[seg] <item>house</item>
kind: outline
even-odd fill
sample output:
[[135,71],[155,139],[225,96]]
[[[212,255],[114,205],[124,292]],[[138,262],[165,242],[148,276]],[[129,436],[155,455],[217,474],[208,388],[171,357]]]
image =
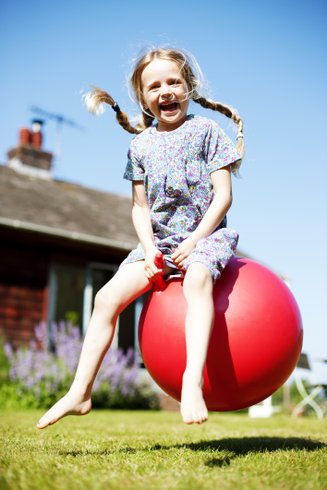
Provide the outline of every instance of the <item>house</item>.
[[[85,331],[89,320],[96,291],[110,279],[121,262],[138,241],[131,220],[131,202],[129,198],[54,179],[51,173],[53,155],[42,148],[42,125],[36,120],[31,128],[20,129],[18,144],[8,152],[8,162],[0,167],[0,334],[15,345],[28,342],[33,336],[34,328],[40,321],[53,322],[69,320],[78,325]],[[122,349],[135,344],[135,327],[142,299],[128,307],[119,319],[119,330],[115,341]],[[123,328],[127,324],[134,328]]]

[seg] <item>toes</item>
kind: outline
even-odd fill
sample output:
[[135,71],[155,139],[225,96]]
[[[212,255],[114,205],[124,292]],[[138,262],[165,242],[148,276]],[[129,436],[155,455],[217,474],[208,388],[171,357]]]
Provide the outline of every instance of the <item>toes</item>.
[[38,422],[36,426],[37,426],[38,429],[43,429],[49,426],[54,424],[59,419],[55,418],[50,418],[49,420],[49,417],[42,417]]
[[199,416],[194,419],[194,423],[200,424],[204,423],[207,419],[207,417],[203,416]]
[[207,421],[209,415],[205,414],[194,413],[188,414],[183,414],[182,412],[182,416],[184,423],[189,424],[187,425],[194,424],[201,424]]
[[182,418],[184,423],[189,425],[192,424],[202,424],[208,420],[208,414],[198,413],[183,414],[182,412]]
[[50,422],[48,423],[40,421],[37,424],[37,428],[40,429],[46,428],[47,426],[51,424]]
[[193,419],[191,415],[187,413],[184,413],[181,409],[181,415],[184,423],[188,424],[192,424],[193,423]]

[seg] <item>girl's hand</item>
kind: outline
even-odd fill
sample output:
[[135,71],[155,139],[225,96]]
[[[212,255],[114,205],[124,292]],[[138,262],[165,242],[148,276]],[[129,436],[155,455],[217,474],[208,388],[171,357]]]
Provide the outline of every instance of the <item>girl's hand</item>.
[[171,257],[174,262],[179,269],[183,269],[183,265],[185,260],[193,250],[195,248],[196,244],[196,240],[195,240],[190,236],[184,240],[175,250]]
[[162,275],[163,271],[162,269],[158,269],[155,264],[155,260],[156,254],[160,253],[158,249],[154,247],[154,248],[146,252],[145,257],[144,267],[146,276],[151,282],[155,281],[158,276]]

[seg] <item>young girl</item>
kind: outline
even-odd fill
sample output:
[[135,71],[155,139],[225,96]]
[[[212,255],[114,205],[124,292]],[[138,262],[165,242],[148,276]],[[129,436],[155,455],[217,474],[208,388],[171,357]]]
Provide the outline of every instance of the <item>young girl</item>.
[[[132,88],[142,111],[140,124],[134,128],[109,94],[96,88],[84,98],[90,111],[100,112],[104,102],[111,105],[121,126],[129,132],[137,135],[131,142],[124,178],[132,181],[132,219],[141,244],[126,257],[115,276],[96,294],[93,313],[86,334],[75,378],[69,391],[38,422],[37,427],[41,429],[53,424],[66,415],[83,415],[91,411],[91,391],[97,372],[113,338],[116,320],[125,307],[137,297],[150,289],[160,274],[165,276],[177,271],[184,275],[183,288],[187,305],[186,330],[187,363],[184,374],[181,401],[181,414],[185,423],[203,423],[209,415],[202,395],[202,377],[213,320],[214,310],[212,294],[214,281],[219,277],[237,247],[238,234],[227,226],[226,214],[232,203],[231,172],[237,172],[243,155],[242,122],[237,113],[229,107],[203,97],[199,92],[199,80],[196,63],[185,53],[171,49],[158,49],[148,52],[138,60],[131,78]],[[215,121],[187,113],[190,99],[204,107],[221,112],[232,119],[238,126],[237,150]],[[164,269],[157,269],[154,258],[159,251],[164,255]]]

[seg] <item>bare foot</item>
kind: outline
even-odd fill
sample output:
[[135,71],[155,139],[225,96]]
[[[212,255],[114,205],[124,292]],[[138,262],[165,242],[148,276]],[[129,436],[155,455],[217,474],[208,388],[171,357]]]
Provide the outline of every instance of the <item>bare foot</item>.
[[42,429],[54,424],[62,418],[68,415],[84,415],[90,412],[92,406],[90,397],[86,399],[81,396],[70,391],[51,407],[41,418],[37,424],[37,428]]
[[204,399],[203,400],[202,386],[195,383],[184,375],[183,379],[183,383],[181,401],[181,413],[183,420],[186,424],[190,424],[195,423],[200,424],[204,422],[208,419],[208,411]]

